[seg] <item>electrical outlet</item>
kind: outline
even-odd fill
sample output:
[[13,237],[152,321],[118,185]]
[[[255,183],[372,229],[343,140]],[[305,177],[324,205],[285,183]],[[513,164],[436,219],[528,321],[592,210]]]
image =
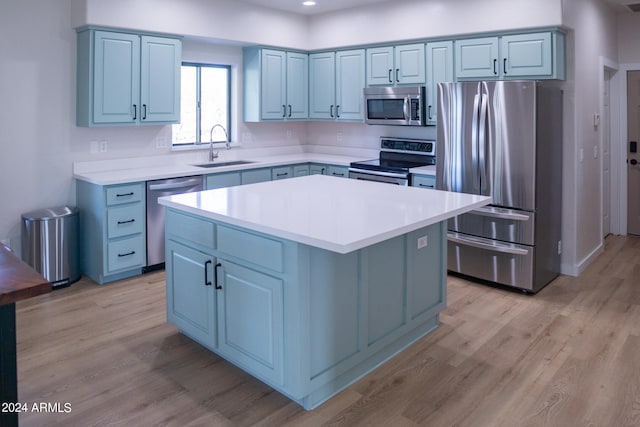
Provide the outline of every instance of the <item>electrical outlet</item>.
[[105,140],[101,140],[99,143],[99,152],[102,153],[106,153],[108,150],[108,142]]
[[287,129],[286,134],[287,139],[291,139],[292,137],[292,131],[289,129]]
[[425,236],[419,237],[417,240],[417,249],[421,249],[428,246],[428,237],[426,234]]
[[160,149],[168,147],[167,146],[167,138],[164,136],[157,136],[156,139],[156,148]]
[[560,241],[562,240],[558,241],[558,255],[561,255],[562,251],[562,241]]
[[579,162],[582,163],[584,162],[584,149],[580,148],[582,149],[579,149]]
[[343,133],[341,132],[337,132],[336,137],[337,141],[339,142],[343,140]]

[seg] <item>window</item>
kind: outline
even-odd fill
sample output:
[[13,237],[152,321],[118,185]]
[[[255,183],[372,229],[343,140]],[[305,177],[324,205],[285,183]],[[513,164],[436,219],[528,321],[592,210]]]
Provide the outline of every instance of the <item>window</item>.
[[212,138],[214,142],[225,142],[227,137],[219,126],[210,134],[211,130],[215,125],[220,125],[230,134],[230,66],[192,63],[183,63],[181,69],[181,118],[180,123],[172,126],[173,146],[182,146],[206,143]]

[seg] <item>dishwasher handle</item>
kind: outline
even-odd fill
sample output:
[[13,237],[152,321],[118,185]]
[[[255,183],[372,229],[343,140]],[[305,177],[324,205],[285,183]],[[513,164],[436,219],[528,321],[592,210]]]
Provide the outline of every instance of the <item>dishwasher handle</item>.
[[148,189],[152,191],[161,190],[176,189],[186,187],[190,187],[194,185],[197,185],[202,183],[201,179],[193,178],[195,179],[190,179],[185,181],[169,183],[159,184],[150,184]]

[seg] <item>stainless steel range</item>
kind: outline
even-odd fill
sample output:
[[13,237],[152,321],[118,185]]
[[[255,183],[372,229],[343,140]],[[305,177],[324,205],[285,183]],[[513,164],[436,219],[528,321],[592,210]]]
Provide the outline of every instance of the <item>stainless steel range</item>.
[[410,185],[410,169],[421,166],[434,165],[436,161],[435,152],[436,142],[431,140],[425,140],[401,138],[381,137],[380,142],[381,149],[379,158],[365,161],[351,162],[349,170],[349,178],[382,182],[405,186]]

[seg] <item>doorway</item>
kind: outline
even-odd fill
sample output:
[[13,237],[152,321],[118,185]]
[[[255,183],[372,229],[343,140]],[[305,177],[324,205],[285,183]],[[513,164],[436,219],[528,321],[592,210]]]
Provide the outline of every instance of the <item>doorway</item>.
[[640,235],[640,147],[638,146],[640,142],[640,70],[627,71],[627,141],[626,145],[627,159],[627,234]]
[[604,72],[603,87],[601,131],[602,139],[602,164],[603,168],[602,183],[602,232],[604,238],[611,233],[611,186],[612,188],[611,179],[611,79],[616,72],[605,68]]

